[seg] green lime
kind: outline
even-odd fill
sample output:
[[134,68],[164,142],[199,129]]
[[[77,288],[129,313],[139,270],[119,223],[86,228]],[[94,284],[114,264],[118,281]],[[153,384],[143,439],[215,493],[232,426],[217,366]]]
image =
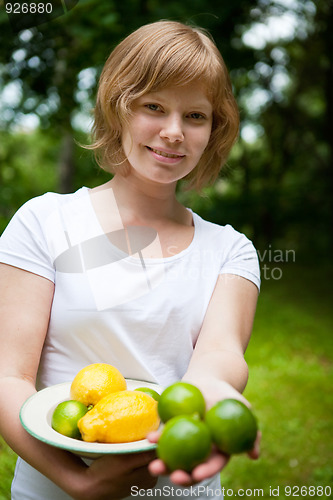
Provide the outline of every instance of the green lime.
[[84,404],[78,401],[73,400],[69,400],[61,403],[57,406],[53,413],[51,423],[52,428],[61,434],[65,435],[65,436],[77,439],[81,439],[81,435],[77,425],[78,421],[87,413],[88,409]]
[[234,399],[225,399],[215,404],[206,414],[205,421],[211,433],[213,441],[221,451],[230,455],[245,452],[252,449],[257,435],[257,422],[251,410],[243,403]]
[[161,395],[154,390],[150,388],[146,387],[139,387],[134,390],[137,391],[143,392],[149,395],[154,399],[159,402],[160,396]]
[[165,389],[161,395],[158,404],[158,412],[162,421],[166,422],[171,418],[178,415],[191,415],[197,412],[203,419],[205,412],[205,400],[200,390],[195,386],[189,383],[183,382],[176,382]]
[[165,425],[157,445],[157,455],[167,466],[170,471],[181,469],[189,472],[197,465],[204,461],[210,455],[212,441],[209,430],[206,424],[202,421],[198,415],[182,415],[171,418]]

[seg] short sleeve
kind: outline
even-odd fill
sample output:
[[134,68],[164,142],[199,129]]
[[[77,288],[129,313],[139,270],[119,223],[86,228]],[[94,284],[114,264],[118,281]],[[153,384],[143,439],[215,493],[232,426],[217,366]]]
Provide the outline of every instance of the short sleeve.
[[224,238],[228,238],[228,251],[225,257],[220,270],[220,274],[234,274],[245,278],[253,282],[260,291],[260,269],[258,256],[255,248],[252,242],[243,234],[238,232],[228,225],[229,226],[225,226],[225,231]]
[[1,236],[0,241],[0,262],[28,271],[46,278],[54,282],[55,277],[55,273],[46,238],[43,229],[43,225],[45,205],[45,198],[42,196],[31,200],[24,204],[16,213]]

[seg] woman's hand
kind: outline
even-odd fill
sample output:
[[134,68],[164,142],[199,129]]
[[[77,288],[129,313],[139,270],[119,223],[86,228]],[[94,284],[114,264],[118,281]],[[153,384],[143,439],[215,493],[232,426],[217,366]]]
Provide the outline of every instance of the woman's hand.
[[157,478],[152,476],[148,469],[148,464],[157,456],[153,450],[148,452],[119,455],[107,455],[95,460],[87,467],[76,492],[72,493],[74,500],[110,500],[123,498],[131,495],[131,488],[136,486],[135,490],[153,488],[157,482]]
[[[188,473],[182,470],[176,470],[170,473],[170,479],[174,484],[182,486],[191,486],[211,477],[222,471],[229,461],[231,457],[218,451],[216,447],[214,446],[211,454],[206,461],[200,464],[193,469],[191,473]],[[159,459],[156,459],[149,463],[148,469],[153,476],[163,475],[167,475],[168,471],[167,467],[163,461]],[[261,432],[258,431],[256,440],[253,449],[248,454],[249,458],[254,459],[259,458],[260,453],[259,446],[260,448]],[[149,441],[157,443],[161,434],[161,430],[148,434]]]
[[[213,445],[211,454],[206,461],[194,468],[190,474],[182,470],[177,470],[170,473],[170,480],[177,485],[186,486],[190,486],[209,478],[220,472],[226,466],[231,457],[222,453]],[[228,383],[211,377],[203,378],[193,381],[188,377],[184,377],[184,381],[192,383],[200,389],[205,396],[206,406],[207,410],[220,400],[230,398],[239,400],[251,408],[251,406],[244,396]],[[151,474],[155,476],[168,474],[168,469],[162,460],[156,459],[151,462],[148,468]],[[252,449],[248,453],[249,458],[254,459],[259,458],[260,450],[261,432],[258,431],[256,440]],[[161,430],[148,434],[149,441],[157,443],[161,434]]]
[[229,383],[223,380],[220,380],[214,377],[210,377],[209,375],[205,377],[203,376],[194,379],[187,376],[183,377],[183,381],[190,383],[198,387],[204,396],[206,404],[206,410],[209,410],[214,404],[223,399],[235,399],[240,401],[250,408],[251,408],[251,405],[247,399],[236,389]]
[[[250,339],[258,295],[258,289],[253,283],[242,277],[231,274],[221,274],[218,279],[212,296],[187,370],[182,380],[191,383],[200,389],[205,398],[207,411],[220,400],[230,398],[239,400],[249,407],[251,406],[241,393],[245,389],[248,377],[248,367],[244,358],[244,353]],[[196,466],[190,474],[180,470],[172,471],[170,478],[175,484],[187,486],[197,483],[218,473],[226,466],[230,457],[213,448],[211,455],[205,462]],[[155,475],[168,474],[166,465],[160,460],[154,460],[149,465],[149,471]],[[255,459],[259,457],[259,445],[261,436],[259,432],[254,447],[248,454],[250,458]],[[157,442],[160,434],[152,433],[147,438],[153,442]]]

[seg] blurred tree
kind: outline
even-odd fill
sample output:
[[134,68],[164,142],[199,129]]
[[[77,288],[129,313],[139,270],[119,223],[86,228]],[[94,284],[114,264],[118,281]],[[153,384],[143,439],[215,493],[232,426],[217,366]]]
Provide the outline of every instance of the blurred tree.
[[56,163],[58,154],[59,144],[52,135],[37,131],[31,134],[20,133],[14,134],[4,131],[1,132],[0,152],[0,234],[7,224],[9,219],[18,208],[28,199],[47,191],[54,190],[57,183],[57,173],[54,167]]
[[173,2],[162,5],[155,0],[130,0],[101,2],[97,0],[80,0],[79,4],[65,15],[45,24],[13,34],[5,12],[0,10],[0,24],[2,40],[6,42],[0,44],[1,77],[3,86],[9,83],[16,84],[16,90],[19,94],[19,99],[2,117],[3,127],[20,119],[22,114],[33,113],[39,117],[41,128],[46,129],[53,128],[62,138],[61,150],[59,158],[59,189],[63,192],[71,191],[73,187],[73,137],[75,133],[73,129],[73,119],[79,124],[87,107],[91,106],[97,78],[102,66],[113,46],[124,36],[142,24],[163,18],[168,18],[203,23],[208,28],[214,28],[219,39],[228,48],[228,38],[237,24],[245,21],[251,1],[235,0],[231,6],[225,6],[213,0],[185,0],[181,3]]
[[271,100],[259,118],[259,122],[265,132],[263,148],[268,149],[268,160],[263,164],[258,174],[263,179],[262,204],[258,221],[270,241],[278,237],[302,251],[312,252],[323,255],[333,249],[333,206],[332,202],[333,182],[333,144],[332,129],[333,89],[333,45],[332,41],[333,1],[320,0],[312,4],[298,2],[296,15],[303,21],[296,28],[294,38],[277,47],[269,43],[260,54],[260,63],[272,68],[270,72],[265,71],[261,80]]
[[[229,162],[230,168],[225,170],[225,176],[215,188],[205,191],[212,202],[207,204],[196,198],[190,200],[204,216],[222,224],[229,222],[252,237],[262,254],[272,244],[281,249],[291,248],[297,251],[298,257],[329,256],[333,248],[333,137],[332,133],[333,71],[333,37],[332,28],[333,2],[324,0],[286,3],[281,0],[258,0],[257,6],[250,11],[250,22],[242,27],[238,26],[242,34],[236,41],[238,49],[234,52],[239,54],[246,45],[253,48],[255,59],[251,68],[238,65],[231,73],[241,111],[242,123],[241,137]],[[283,28],[289,25],[289,31]]]
[[[96,0],[80,0],[79,4],[65,15],[47,24],[13,33],[4,10],[0,8],[0,25],[2,42],[0,46],[0,84],[11,98],[7,107],[1,102],[0,131],[24,123],[24,117],[38,118],[41,130],[52,138],[59,153],[57,160],[59,185],[53,188],[67,193],[80,185],[90,176],[79,165],[87,165],[89,157],[85,151],[79,154],[73,138],[86,140],[80,131],[87,129],[89,112],[92,107],[98,76],[110,51],[119,40],[142,24],[164,18],[194,23],[207,28],[213,35],[231,72],[235,93],[240,106],[242,126],[241,137],[220,179],[215,186],[205,190],[203,199],[190,192],[181,197],[208,219],[224,224],[229,222],[252,238],[260,249],[273,243],[280,246],[311,250],[323,254],[332,246],[333,203],[331,194],[333,185],[332,86],[332,0],[311,0],[286,2],[282,0],[236,0],[229,2],[214,0],[187,0],[162,3],[157,0],[131,0],[100,2]],[[12,147],[9,161],[14,162],[15,152]],[[28,188],[27,197],[32,193]]]

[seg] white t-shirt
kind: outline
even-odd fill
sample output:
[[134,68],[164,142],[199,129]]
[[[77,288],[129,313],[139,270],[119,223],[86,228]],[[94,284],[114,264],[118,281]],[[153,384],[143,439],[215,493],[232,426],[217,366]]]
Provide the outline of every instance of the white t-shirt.
[[[221,226],[208,222],[193,212],[194,234],[192,242],[184,251],[167,258],[149,258],[152,247],[155,255],[159,245],[158,234],[151,229],[142,227],[129,228],[126,232],[122,228],[105,235],[92,206],[88,188],[84,187],[72,194],[64,195],[49,193],[30,200],[16,213],[0,239],[0,261],[45,277],[56,284],[49,327],[42,353],[37,382],[37,389],[72,380],[79,370],[90,363],[105,362],[115,366],[128,378],[152,382],[165,386],[181,379],[186,370],[219,274],[226,273],[241,276],[260,286],[258,257],[252,243],[229,225]],[[45,500],[49,481],[20,460],[13,485],[13,499]],[[70,498],[58,488],[49,484],[48,500],[64,500]],[[219,477],[206,482],[213,491],[219,487]],[[163,477],[157,486],[171,484]],[[201,498],[216,498],[203,492]],[[125,252],[129,245],[132,251]]]

